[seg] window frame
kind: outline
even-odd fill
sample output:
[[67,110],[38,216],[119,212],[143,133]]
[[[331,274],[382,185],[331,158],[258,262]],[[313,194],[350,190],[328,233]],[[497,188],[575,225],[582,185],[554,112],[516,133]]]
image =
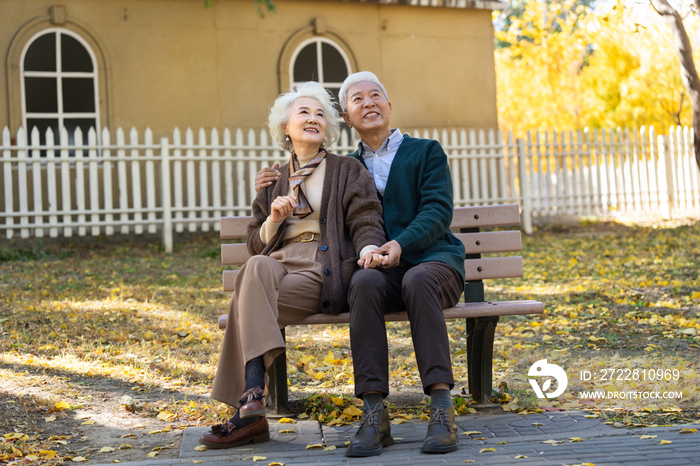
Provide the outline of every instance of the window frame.
[[[95,129],[97,142],[99,145],[101,136],[100,127],[100,94],[97,58],[92,48],[84,38],[70,29],[58,27],[49,27],[41,30],[32,35],[30,39],[24,44],[19,59],[20,97],[21,101],[22,125],[25,129],[29,141],[31,130],[28,126],[27,119],[57,119],[59,131],[63,128],[65,119],[91,118],[95,120]],[[25,81],[26,77],[56,78],[57,112],[46,113],[34,112],[26,112],[26,96]],[[63,112],[63,102],[62,81],[64,77],[71,78],[93,78],[93,88],[94,112]],[[38,38],[51,33],[56,34],[55,47],[56,71],[25,71],[24,64],[26,54],[29,49]],[[77,40],[89,54],[91,60],[93,72],[62,71],[61,34],[66,34]],[[49,146],[49,140],[45,143]]]
[[289,61],[289,72],[290,90],[302,82],[300,81],[294,81],[294,67],[297,57],[305,47],[312,43],[316,43],[316,64],[319,76],[317,81],[325,88],[331,87],[340,89],[342,82],[326,82],[323,75],[323,63],[322,44],[327,43],[340,53],[346,66],[346,77],[353,73],[353,68],[350,59],[343,48],[334,41],[326,37],[320,36],[316,36],[302,41],[293,51]]

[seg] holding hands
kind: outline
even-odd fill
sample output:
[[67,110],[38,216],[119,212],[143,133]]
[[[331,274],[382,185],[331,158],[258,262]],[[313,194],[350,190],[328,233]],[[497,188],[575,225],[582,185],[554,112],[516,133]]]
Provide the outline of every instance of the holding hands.
[[296,209],[297,203],[293,196],[279,196],[271,203],[271,211],[270,218],[272,222],[277,223],[281,222],[291,215],[295,207]]
[[384,269],[396,267],[399,263],[402,250],[400,245],[397,241],[393,240],[386,243],[373,251],[366,253],[364,257],[358,260],[358,265],[366,269],[369,268],[384,268]]

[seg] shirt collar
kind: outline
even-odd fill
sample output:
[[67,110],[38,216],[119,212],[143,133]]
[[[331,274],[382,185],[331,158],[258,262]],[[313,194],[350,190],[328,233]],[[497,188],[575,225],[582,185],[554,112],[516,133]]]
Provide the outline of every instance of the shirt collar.
[[358,155],[363,156],[365,151],[372,153],[378,153],[389,150],[396,150],[402,141],[403,140],[403,136],[401,132],[398,128],[393,128],[389,137],[384,141],[380,147],[376,152],[371,149],[364,141],[360,140],[358,144]]

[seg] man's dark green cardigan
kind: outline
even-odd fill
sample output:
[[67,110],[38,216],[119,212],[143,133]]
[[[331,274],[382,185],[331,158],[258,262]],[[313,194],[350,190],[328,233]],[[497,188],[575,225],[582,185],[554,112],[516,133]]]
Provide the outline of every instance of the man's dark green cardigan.
[[[465,249],[463,245],[449,230],[453,215],[453,189],[447,157],[438,141],[411,137],[406,134],[392,162],[385,191],[382,202],[385,227],[389,239],[398,241],[402,249],[401,257],[412,264],[430,261],[440,261],[453,267],[464,278]],[[365,163],[361,156],[356,152],[350,155]]]

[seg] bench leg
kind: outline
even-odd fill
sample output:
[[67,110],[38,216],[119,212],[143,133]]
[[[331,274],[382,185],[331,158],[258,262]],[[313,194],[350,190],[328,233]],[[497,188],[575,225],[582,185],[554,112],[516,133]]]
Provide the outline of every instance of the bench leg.
[[479,404],[492,404],[490,400],[492,389],[492,366],[493,346],[496,326],[499,320],[499,316],[466,319],[467,329],[467,355],[469,392],[473,399]]
[[[288,393],[287,378],[286,351],[284,351],[274,360],[267,373],[269,378],[268,392],[270,396],[272,404],[269,411],[279,415],[288,414]],[[282,336],[285,337],[285,331],[282,329]]]

